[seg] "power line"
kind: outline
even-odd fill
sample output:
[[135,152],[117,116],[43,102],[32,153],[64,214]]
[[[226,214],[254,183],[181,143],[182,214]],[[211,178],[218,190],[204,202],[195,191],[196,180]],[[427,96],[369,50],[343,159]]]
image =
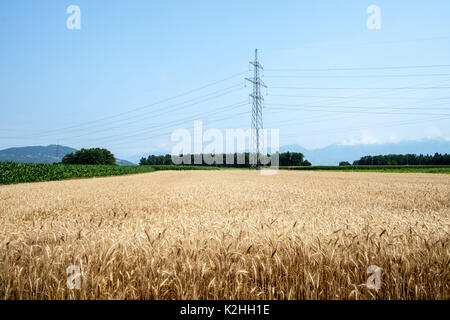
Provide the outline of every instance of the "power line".
[[301,76],[291,75],[285,76],[287,75],[271,75],[265,77],[272,78],[306,78],[310,79],[317,78],[400,78],[423,77],[431,77],[450,76],[450,74],[446,73],[444,74],[408,74],[386,75],[341,75],[319,76],[315,76],[307,75]]
[[435,115],[446,116],[450,116],[450,114],[445,114],[423,113],[404,113],[394,112],[396,113],[390,112],[378,112],[362,111],[358,111],[336,110],[329,110],[319,109],[322,108],[330,108],[326,106],[313,106],[312,105],[313,109],[305,107],[299,106],[301,108],[291,109],[293,108],[279,107],[275,107],[272,109],[289,110],[299,110],[306,111],[321,112],[342,113],[353,113],[358,114],[356,113],[373,114],[378,114],[399,115]]
[[271,89],[275,89],[298,90],[423,90],[444,89],[450,89],[450,87],[389,87],[383,87],[348,87],[271,87]]
[[[309,96],[307,97],[322,98],[327,98],[312,102],[315,103],[341,103],[343,98],[347,99],[346,102],[353,101],[366,98],[373,98],[364,96],[370,93],[371,94],[378,94],[377,99],[381,97],[387,99],[391,99],[393,94],[397,94],[395,91],[381,90],[367,92],[355,94],[344,96]],[[353,118],[358,115],[352,114],[349,116],[348,114],[344,115],[345,116],[340,115],[336,117],[336,114],[332,114],[324,115],[322,114],[320,115],[306,118],[302,117],[302,120],[307,120],[309,121],[300,122],[301,125],[302,123],[306,124],[327,121],[339,120],[343,120]],[[418,84],[422,86],[424,85],[428,86],[433,85],[437,85],[448,82],[448,80],[441,80],[437,81],[429,81]],[[281,125],[289,123],[292,124],[299,124],[298,120],[291,120],[285,121],[276,121],[275,123],[270,122],[277,125]],[[419,90],[412,89],[403,91],[403,93],[411,93]],[[282,95],[275,95],[271,94],[268,96],[284,96]],[[405,104],[401,104],[395,106],[399,107]],[[416,104],[418,102],[412,102],[412,104]],[[270,107],[267,111],[271,111]],[[314,121],[310,120],[321,119]]]
[[[122,136],[117,139],[112,139],[116,142],[122,140],[131,138],[142,134],[149,133],[157,131],[159,127],[167,126],[171,124],[172,123],[166,123],[153,128],[149,131],[148,129],[138,131],[137,133],[131,136]],[[167,134],[168,133],[166,133],[155,136],[153,134],[152,138]],[[362,95],[353,95],[355,96],[346,97],[349,98],[356,97]],[[138,140],[142,141],[142,139],[147,139],[150,137],[145,137],[147,138],[141,138]],[[108,137],[103,138],[103,140],[106,138],[111,138],[110,136]],[[414,89],[410,89],[410,91],[414,91]],[[181,124],[183,121],[187,121],[185,120],[181,120]],[[176,121],[176,123],[180,123],[180,121]],[[201,114],[199,114],[204,116],[204,113]],[[235,115],[230,116],[233,117],[235,117]],[[226,108],[228,107],[230,106],[226,106]],[[113,145],[117,145],[116,143]],[[126,143],[128,142],[123,142]]]
[[[368,100],[379,99],[380,97],[381,96],[373,97],[375,96],[366,97],[336,96],[332,96],[310,95],[297,95],[275,94],[270,94],[269,92],[268,96],[278,97],[299,98],[316,98],[337,99],[342,99],[363,100]],[[417,98],[415,97],[401,97],[395,96],[397,97],[388,97],[388,99],[403,100],[411,100],[409,99],[417,100]],[[450,97],[441,97],[439,98],[423,98],[420,100],[426,101],[445,100],[450,99]]]
[[243,75],[248,71],[244,71],[214,82],[195,88],[174,96],[160,100],[156,102],[140,107],[116,114],[94,120],[85,122],[81,124],[78,124],[62,128],[49,130],[40,133],[53,133],[56,131],[65,131],[69,129],[83,127],[89,124],[93,124],[99,122],[122,116],[128,114],[141,110],[170,101],[177,99],[181,97],[186,96],[193,93],[213,86]]
[[[145,134],[151,133],[156,131],[163,127],[168,127],[185,123],[188,121],[192,121],[197,119],[202,116],[206,116],[204,112],[198,114],[189,116],[189,118],[180,119],[153,126],[150,128],[146,128],[135,131],[130,135],[119,135],[117,138],[111,135],[94,140],[96,142],[104,142],[110,140],[119,141],[125,139],[133,138]],[[245,102],[241,102],[229,105],[224,106],[212,112],[206,114],[212,115],[217,114],[221,112],[230,110],[235,108],[242,107],[248,103],[244,101]]]
[[[352,100],[356,100],[366,98],[365,95],[370,94],[378,94],[376,98],[377,100],[381,97],[388,98],[388,99],[393,97],[390,96],[397,93],[389,90],[378,90],[376,91],[372,92],[361,93],[344,96],[335,97],[319,96],[316,97],[320,98],[325,98],[318,101],[319,103],[326,102],[327,99],[328,100],[333,99],[335,100],[331,100],[331,103],[336,102],[343,98]],[[447,80],[438,80],[440,81],[436,81],[421,83],[417,85],[425,86],[429,86],[436,85],[445,84],[449,81]],[[404,93],[408,93],[412,92],[419,91],[418,89],[408,89],[403,92]],[[279,95],[270,94],[270,96],[277,96]],[[326,103],[330,103],[330,101],[329,101]]]
[[[390,108],[403,110],[406,109],[420,109],[418,108],[397,108],[403,106],[409,106],[423,102],[443,100],[439,98],[434,99],[428,98],[430,99],[425,99],[419,100],[412,102],[406,102],[402,104],[391,105],[387,106],[383,106],[379,109],[385,109]],[[293,107],[307,107],[318,108],[322,107],[341,108],[345,108],[348,106],[341,106],[343,105],[336,106],[332,106],[328,103],[334,103],[332,102],[328,101],[326,106],[324,105],[306,105],[290,104],[276,104],[280,106]],[[334,101],[340,103],[339,99],[351,99],[346,101],[347,102],[353,100],[363,99],[368,97],[363,97],[363,94],[357,94],[359,95],[354,95],[343,97],[342,96],[338,97],[332,97],[335,98],[339,98]],[[386,93],[385,95],[379,95],[376,97],[377,99],[381,98],[385,98],[389,99],[393,97],[386,97]],[[436,106],[442,105],[446,105],[449,103],[445,102],[444,103],[440,103],[430,106],[430,108]],[[363,108],[361,107],[354,107],[350,106],[349,108],[359,108],[366,109],[370,107]],[[412,91],[417,91],[415,90],[409,90],[405,92]],[[381,93],[384,91],[379,91],[376,93]],[[444,110],[448,110],[445,107]],[[441,80],[437,83],[442,82]],[[283,95],[277,95],[280,96],[285,96]],[[438,109],[440,108],[435,108]]]
[[[321,108],[344,109],[376,109],[374,110],[381,109],[408,110],[412,110],[421,109],[425,108],[429,110],[446,110],[450,111],[450,107],[448,105],[448,102],[438,104],[434,104],[430,106],[408,107],[402,108],[398,106],[416,104],[424,101],[419,101],[412,103],[408,104],[408,103],[398,105],[390,106],[369,107],[353,106],[348,106],[318,105],[312,105],[304,104],[306,105],[300,104],[302,105],[296,104],[267,104],[267,106],[271,106],[284,107],[288,108],[291,110],[295,110],[300,107],[301,109],[308,108]],[[447,105],[447,107],[441,108],[443,107],[435,107],[441,105]]]
[[[230,116],[225,117],[209,121],[209,123],[213,123],[229,119],[235,119],[237,115],[238,116],[243,115],[247,115],[251,113],[250,111],[244,111],[246,112],[237,113]],[[133,141],[136,143],[140,143],[146,140],[160,137],[165,136],[171,133],[173,131],[168,131],[155,135],[140,138],[138,141]],[[113,144],[113,146],[118,146],[126,144],[130,144],[129,140],[124,142],[116,143]],[[246,103],[243,104],[239,106],[245,106],[248,104]]]
[[[132,142],[139,142],[169,134],[160,131],[202,117],[209,117],[218,115],[226,111],[233,110],[244,106],[246,102],[240,102],[215,109],[209,112],[204,112],[189,115],[181,119],[160,123],[149,124],[144,128],[130,130],[129,125],[146,121],[151,117],[152,118],[174,113],[180,110],[195,106],[243,89],[243,86],[238,84],[167,106],[166,103],[233,79],[246,73],[242,72],[237,74],[153,103],[116,114],[63,128],[48,130],[41,133],[41,137],[52,135],[60,131],[68,132],[81,130],[85,131],[80,134],[66,138],[66,140],[83,137],[99,132],[107,132],[127,126],[127,135],[117,133],[113,135],[90,139],[96,142],[104,142],[112,141],[115,146]],[[437,104],[412,108],[398,108],[402,105],[379,107],[341,106],[330,105],[331,101],[326,104],[303,105],[297,104],[269,104],[271,110],[288,110],[309,111],[344,114],[376,114],[426,116],[439,116],[439,119],[447,119],[450,114],[428,113],[386,112],[382,110],[389,109],[402,111],[421,109],[425,107],[429,110],[450,110],[446,108],[436,108]],[[279,97],[320,98],[341,100],[375,99],[379,99],[380,95],[373,97],[378,92],[388,94],[392,91],[406,90],[403,92],[440,89],[449,89],[449,86],[439,86],[439,84],[449,80],[443,80],[436,83],[414,84],[402,87],[290,87],[272,87],[272,89],[299,90],[368,90],[368,92],[345,97],[340,96],[302,95],[288,95],[276,94],[270,96]],[[253,83],[252,101],[252,137],[251,144],[256,149],[254,153],[257,157],[261,153],[263,140],[262,134],[263,124],[262,112],[264,99],[261,93],[261,86],[266,87],[261,78],[260,72],[263,68],[258,60],[258,51],[256,48],[254,61],[250,62],[253,67],[253,77],[245,79]],[[437,73],[419,74],[414,73],[410,74],[346,75],[272,75],[271,78],[406,78],[437,77],[450,76],[450,73]],[[269,69],[268,71],[302,72],[315,71],[319,72],[334,71],[380,70],[425,69],[442,68],[450,67],[450,64],[435,65],[372,67],[345,68],[305,69]],[[214,122],[237,117],[250,112],[246,111],[217,119],[213,117],[206,120]],[[450,97],[423,99],[414,103],[450,99]],[[329,121],[326,116],[322,115],[308,119],[319,119],[314,122]],[[142,137],[156,131],[157,135]],[[161,105],[161,107],[151,110],[151,106]],[[314,121],[306,122],[307,118],[303,118],[304,123],[313,123]],[[55,152],[59,153],[59,143]],[[396,96],[390,99],[402,99]],[[123,115],[131,115],[124,119]],[[370,97],[363,96],[371,93]],[[33,134],[33,138],[39,137]]]
[[[88,133],[88,134],[121,128],[122,126],[136,123],[144,121],[150,118],[154,118],[171,113],[194,106],[222,97],[226,95],[237,91],[243,89],[243,87],[238,88],[240,89],[235,90],[231,90],[215,96],[188,104],[177,104],[167,107],[165,111],[155,114],[152,112],[140,115],[138,119],[124,123],[122,123],[118,126],[116,126],[105,128]],[[117,122],[121,122],[124,120],[116,121]],[[128,119],[123,119],[126,120]]]
[[[355,113],[350,116],[346,115],[344,116],[322,115],[306,118],[302,118],[302,120],[320,119],[321,120],[304,122],[305,123],[311,123],[327,121],[336,120],[341,120],[353,118],[355,117]],[[369,93],[362,93],[363,94],[354,94],[349,96],[341,97],[343,96],[335,97],[325,97],[328,99],[323,99],[316,102],[322,103],[326,102],[327,103],[342,102],[338,100],[343,98],[347,99],[351,99],[345,102],[367,98],[363,96]],[[380,94],[375,98],[379,99],[381,97],[389,99],[393,98],[392,95],[396,92],[392,92],[384,90],[380,90],[378,91],[370,92],[371,94],[376,93]],[[288,123],[299,124],[297,120],[289,120],[287,121],[279,121],[274,123],[280,125]],[[419,85],[434,85],[447,82],[447,80],[441,81],[427,82]],[[416,102],[400,104],[401,105],[388,106],[391,107],[396,107],[420,103],[422,101],[416,101]],[[414,92],[419,90],[407,90],[406,92]],[[335,100],[325,101],[331,99],[329,98],[339,98]],[[313,96],[316,97],[323,97],[325,96]],[[434,100],[432,99],[428,99],[429,101]],[[270,109],[267,111],[271,111]]]
[[[167,106],[158,110],[163,110],[162,112],[158,113],[152,110],[142,114],[137,115],[123,119],[114,120],[109,123],[104,125],[115,123],[121,123],[121,125],[119,126],[98,129],[98,126],[89,126],[97,130],[82,135],[87,135],[92,133],[104,131],[114,129],[126,125],[144,121],[148,119],[149,117],[153,118],[173,112],[182,109],[193,106],[213,100],[231,93],[236,92],[243,89],[245,87],[242,85],[234,85],[226,88],[182,102]],[[40,138],[55,134],[53,133],[45,133],[40,135],[33,135],[34,138]],[[0,137],[3,139],[26,139],[29,137],[23,136],[21,137]],[[81,129],[74,128],[66,130],[66,133],[75,130],[77,131]],[[126,122],[124,121],[134,119],[138,118],[137,120]],[[90,129],[88,128],[90,127],[82,129],[85,130]],[[228,90],[231,88],[235,88],[236,89]],[[221,92],[225,90],[225,92]]]
[[321,45],[302,46],[301,49],[317,49],[331,47],[345,47],[375,45],[392,44],[409,43],[413,42],[413,43],[425,41],[436,40],[445,40],[450,38],[450,36],[440,36],[438,37],[417,38],[415,39],[407,39],[387,41],[375,41],[371,42],[353,43],[324,43]]
[[445,68],[450,67],[450,64],[442,64],[438,65],[424,65],[406,66],[402,66],[368,67],[349,67],[327,68],[319,68],[313,69],[309,68],[300,69],[302,68],[296,69],[266,69],[266,71],[299,71],[303,72],[318,71],[343,71],[366,70],[390,70],[413,69],[436,68]]
[[[332,97],[323,97],[325,98],[318,101],[313,101],[313,103],[340,103],[342,98],[349,99],[347,102],[366,98],[365,95],[369,94],[378,94],[377,99],[381,98],[389,99],[393,98],[392,95],[397,93],[395,91],[385,90],[379,90],[363,93],[353,94],[348,96]],[[443,84],[448,82],[448,80],[440,80],[436,81],[421,83],[418,85],[424,85],[426,86]],[[404,93],[410,93],[420,91],[416,89],[409,89],[402,92]],[[322,97],[321,95],[316,97]]]
[[[148,133],[159,131],[159,134],[155,135],[139,137],[139,139],[138,140],[134,139],[131,141],[120,139],[114,139],[113,146],[116,146],[133,143],[141,143],[144,141],[164,136],[171,134],[172,130],[170,131],[160,132],[159,129],[155,129],[145,133]],[[245,112],[234,114],[233,115],[218,119],[214,119],[211,123],[232,118],[234,118],[238,115],[248,114],[250,113],[249,111],[245,111]],[[193,119],[183,121],[179,123],[179,125],[187,122],[188,121],[192,121],[197,119],[195,118],[191,118]],[[239,106],[245,106],[248,104],[246,103],[243,104]],[[111,141],[112,140],[104,142],[102,143],[107,143]],[[130,138],[130,136],[126,138]],[[119,141],[123,141],[121,142],[117,142]],[[136,136],[138,135],[133,135]]]

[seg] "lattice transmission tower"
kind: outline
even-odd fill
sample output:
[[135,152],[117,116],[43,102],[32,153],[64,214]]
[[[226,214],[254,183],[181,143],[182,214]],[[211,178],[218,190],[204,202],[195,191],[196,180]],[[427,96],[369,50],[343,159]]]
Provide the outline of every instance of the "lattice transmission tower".
[[260,72],[263,68],[258,59],[258,49],[255,49],[255,60],[250,62],[253,67],[253,78],[247,78],[245,79],[253,84],[253,90],[250,96],[252,99],[252,107],[251,130],[249,157],[250,165],[253,167],[259,167],[261,163],[261,153],[263,150],[263,143],[264,139],[263,134],[263,116],[262,112],[264,99],[261,93],[261,87],[268,88],[261,79]]

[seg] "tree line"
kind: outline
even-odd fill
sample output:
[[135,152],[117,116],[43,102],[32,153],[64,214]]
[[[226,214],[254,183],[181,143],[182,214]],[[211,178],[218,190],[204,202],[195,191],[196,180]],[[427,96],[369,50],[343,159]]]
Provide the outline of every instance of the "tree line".
[[[436,153],[432,155],[400,154],[379,155],[375,156],[365,156],[353,162],[353,165],[450,165],[450,154],[444,154]],[[346,162],[341,162],[340,165],[350,165],[350,163]]]
[[[188,159],[190,156],[190,163],[187,161],[181,165],[226,167],[235,168],[243,168],[250,167],[250,155],[247,151],[246,153],[240,153],[215,155],[211,154],[191,155],[187,155]],[[290,152],[278,153],[280,167],[281,166],[311,166],[310,162],[304,159],[304,155],[302,153]],[[157,156],[155,155],[150,155],[146,158],[144,157],[140,159],[140,165],[178,165],[174,163],[170,154]],[[211,164],[205,163],[205,156],[210,157],[214,157],[219,160]],[[201,155],[202,163],[195,164],[195,159],[200,157]],[[227,156],[231,159],[233,156],[233,162],[227,165]],[[245,161],[237,161],[242,158]],[[223,161],[219,161],[221,157]],[[277,155],[275,153],[272,157]]]

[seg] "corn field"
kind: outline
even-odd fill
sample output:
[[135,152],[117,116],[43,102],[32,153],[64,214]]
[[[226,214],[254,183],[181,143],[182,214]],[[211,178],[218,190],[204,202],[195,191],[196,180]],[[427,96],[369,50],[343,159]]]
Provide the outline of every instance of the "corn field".
[[[441,174],[284,171],[272,176],[262,176],[257,171],[241,170],[221,170],[217,171],[160,171],[137,175],[0,186],[0,299],[449,299],[449,264],[450,176]],[[81,271],[79,288],[68,288],[69,266],[76,266]],[[368,284],[370,265],[379,268],[380,288],[371,288]]]

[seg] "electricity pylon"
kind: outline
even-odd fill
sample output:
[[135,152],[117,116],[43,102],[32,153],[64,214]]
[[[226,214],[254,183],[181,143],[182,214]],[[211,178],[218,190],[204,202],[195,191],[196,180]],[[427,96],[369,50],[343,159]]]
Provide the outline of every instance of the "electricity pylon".
[[258,49],[255,49],[255,60],[250,62],[253,67],[253,78],[246,78],[246,80],[253,83],[253,92],[249,95],[252,99],[252,114],[251,125],[250,152],[249,160],[252,167],[259,167],[261,158],[260,152],[264,151],[263,150],[263,118],[262,113],[263,103],[264,99],[261,93],[261,86],[267,88],[267,87],[261,79],[260,74],[260,70],[264,70],[258,60]]

